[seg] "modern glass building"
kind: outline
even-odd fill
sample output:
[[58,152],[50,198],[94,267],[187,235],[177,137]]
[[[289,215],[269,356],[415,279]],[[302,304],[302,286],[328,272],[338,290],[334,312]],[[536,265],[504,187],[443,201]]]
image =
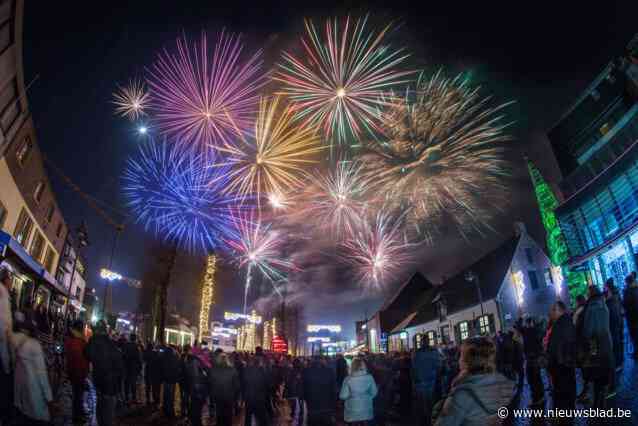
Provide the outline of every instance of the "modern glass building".
[[638,270],[638,36],[628,45],[627,54],[610,62],[548,134],[564,178],[559,186],[564,199],[555,211],[567,244],[569,255],[569,264],[572,268],[585,271],[591,283],[602,285],[607,278],[613,277],[616,284],[623,287],[624,277],[634,270]]

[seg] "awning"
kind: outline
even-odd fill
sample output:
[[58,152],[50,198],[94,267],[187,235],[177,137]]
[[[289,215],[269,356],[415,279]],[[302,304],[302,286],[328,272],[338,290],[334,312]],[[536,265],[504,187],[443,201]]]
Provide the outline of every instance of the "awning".
[[43,280],[60,293],[66,294],[65,289],[57,283],[55,279],[41,264],[31,257],[21,244],[20,244],[6,232],[0,231],[0,256],[3,258],[8,258],[15,259],[24,269],[24,273],[36,280]]

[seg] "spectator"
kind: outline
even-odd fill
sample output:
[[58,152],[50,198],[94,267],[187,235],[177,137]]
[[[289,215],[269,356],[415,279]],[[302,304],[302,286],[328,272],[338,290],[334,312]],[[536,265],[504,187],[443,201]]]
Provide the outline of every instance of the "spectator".
[[0,423],[9,423],[13,409],[13,384],[12,364],[10,356],[12,351],[11,346],[13,327],[11,301],[12,280],[9,271],[5,269],[0,269]]
[[86,382],[89,371],[89,363],[87,359],[84,355],[86,344],[84,337],[84,323],[81,321],[74,321],[70,328],[70,335],[66,337],[64,345],[65,351],[67,375],[71,384],[72,392],[72,418],[74,423],[82,423],[85,419],[86,414],[84,411],[84,393],[87,388]]
[[610,278],[605,285],[605,291],[606,305],[609,312],[609,323],[614,355],[614,367],[619,370],[622,369],[624,358],[624,340],[623,342],[624,327],[622,315],[622,307],[619,295],[612,278]]
[[556,301],[552,307],[550,314],[553,323],[548,344],[548,371],[552,380],[553,390],[552,396],[555,409],[571,409],[575,408],[576,389],[575,366],[575,355],[576,331],[571,318],[568,314],[565,304],[561,301]]
[[494,343],[488,337],[479,337],[466,340],[461,346],[460,365],[461,371],[454,381],[449,395],[442,404],[441,410],[435,421],[435,426],[461,425],[470,426],[477,425],[494,424],[498,421],[497,410],[501,407],[508,406],[513,398],[514,390],[514,382],[496,372],[495,360],[496,350]]
[[323,363],[319,357],[314,357],[309,366],[304,372],[303,377],[303,398],[306,402],[308,413],[308,426],[323,426],[332,424],[336,408],[336,380],[334,372]]
[[336,371],[337,389],[341,389],[343,382],[345,378],[348,374],[348,366],[346,361],[342,354],[338,354],[336,360]]
[[377,388],[374,379],[367,371],[365,362],[360,358],[355,358],[352,363],[350,374],[345,378],[338,397],[345,402],[344,419],[346,423],[358,423],[371,421],[374,417],[373,400],[377,394]]
[[412,364],[412,375],[414,382],[414,386],[416,401],[416,406],[418,411],[416,416],[419,425],[426,425],[430,424],[432,406],[435,401],[435,387],[439,378],[441,370],[441,358],[437,350],[430,346],[427,338],[422,342],[422,346],[415,352]]
[[153,373],[152,368],[155,360],[156,354],[152,343],[148,342],[145,349],[143,354],[144,368],[144,379],[145,387],[146,405],[153,405],[152,381],[152,377]]
[[162,393],[163,399],[162,410],[165,417],[171,419],[175,417],[174,405],[175,395],[175,386],[179,379],[180,371],[180,360],[175,350],[171,346],[167,345],[160,348],[161,370],[162,383],[163,389]]
[[300,419],[302,419],[302,405],[300,402],[303,390],[303,382],[302,378],[303,370],[301,361],[299,359],[295,359],[292,363],[292,368],[288,370],[285,379],[285,387],[284,396],[290,403],[291,416],[293,425],[300,424]]
[[623,304],[626,318],[627,326],[634,350],[632,355],[633,359],[638,360],[638,282],[636,281],[635,272],[626,278],[626,283],[623,295]]
[[121,355],[115,344],[110,338],[107,333],[107,324],[102,320],[95,325],[93,335],[85,348],[85,356],[93,366],[93,381],[97,394],[96,417],[99,426],[109,426],[113,425],[117,394],[119,386],[118,381],[122,374],[123,368],[123,363]]
[[251,426],[252,422],[252,417],[254,416],[258,426],[265,426],[269,424],[268,412],[267,405],[269,401],[269,393],[270,385],[267,378],[264,362],[264,357],[256,354],[244,371],[244,382],[245,380],[244,398],[246,406],[245,411],[245,426]]
[[189,411],[189,417],[191,426],[202,426],[202,410],[206,400],[209,396],[210,384],[209,379],[211,364],[207,353],[196,346],[192,348],[191,355],[188,355],[185,368],[185,376],[186,386],[191,397],[191,405]]
[[143,359],[137,343],[137,336],[132,333],[129,337],[129,342],[126,342],[123,346],[123,354],[125,369],[125,398],[127,402],[137,404],[137,384],[138,378],[142,369]]
[[543,351],[542,342],[542,338],[540,332],[540,327],[534,322],[532,318],[528,318],[524,321],[521,319],[517,322],[516,327],[521,334],[523,339],[523,349],[526,361],[525,367],[526,377],[531,389],[532,397],[532,406],[542,406],[544,402],[544,388],[541,376],[541,364]]
[[180,415],[185,418],[188,417],[189,408],[191,403],[190,392],[187,386],[187,370],[188,360],[191,354],[191,347],[187,343],[183,348],[180,358],[180,377],[179,381],[180,397]]
[[16,327],[18,332],[13,335],[13,340],[15,352],[15,379],[14,386],[15,406],[22,418],[17,424],[34,425],[47,425],[51,420],[51,406],[53,397],[48,378],[48,373],[42,348],[39,341],[35,337],[36,333],[32,322],[26,321],[23,314],[19,312],[16,316]]
[[210,377],[211,387],[211,397],[215,400],[217,417],[216,426],[232,426],[233,422],[233,407],[238,397],[240,388],[238,375],[227,355],[222,352],[216,355],[215,363],[211,371]]

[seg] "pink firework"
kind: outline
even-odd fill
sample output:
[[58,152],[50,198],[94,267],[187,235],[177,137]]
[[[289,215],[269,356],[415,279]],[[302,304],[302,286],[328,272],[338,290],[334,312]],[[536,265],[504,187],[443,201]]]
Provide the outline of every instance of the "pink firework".
[[230,136],[249,127],[249,123],[255,112],[258,104],[258,91],[266,81],[260,70],[262,64],[261,49],[247,59],[242,55],[243,47],[240,37],[229,33],[222,32],[212,49],[209,49],[206,33],[202,33],[200,42],[189,42],[185,37],[177,40],[175,52],[165,50],[159,54],[157,60],[149,69],[148,84],[150,89],[152,114],[158,128],[162,133],[176,136],[191,143],[209,144],[218,138],[227,142]]
[[355,272],[361,284],[367,288],[380,288],[390,279],[395,278],[412,258],[413,244],[408,242],[403,234],[401,227],[404,215],[396,219],[387,213],[380,211],[371,223],[363,223],[342,246],[346,249],[346,262],[355,268]]

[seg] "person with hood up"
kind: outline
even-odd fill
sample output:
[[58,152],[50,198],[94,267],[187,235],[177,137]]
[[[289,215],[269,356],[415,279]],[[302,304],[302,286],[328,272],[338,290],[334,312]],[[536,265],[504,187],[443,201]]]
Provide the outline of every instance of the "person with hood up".
[[466,340],[462,345],[460,351],[460,372],[453,382],[449,395],[442,404],[442,408],[435,422],[435,426],[450,426],[454,425],[479,426],[495,423],[498,419],[497,409],[509,405],[515,393],[515,382],[496,372],[495,358],[496,354],[496,347],[492,340],[486,337],[477,337]]
[[209,379],[211,367],[210,359],[208,352],[195,345],[192,349],[191,354],[187,356],[184,370],[186,387],[191,399],[191,404],[189,410],[189,418],[191,426],[202,426],[202,410],[209,395],[210,385]]
[[374,413],[373,400],[376,396],[378,391],[372,375],[368,373],[366,365],[363,359],[359,358],[355,358],[352,363],[350,374],[345,378],[338,397],[345,402],[344,411],[344,421],[347,423],[358,423],[371,421],[374,417]]
[[137,381],[142,369],[143,363],[143,357],[138,345],[136,334],[131,333],[129,337],[129,342],[125,342],[123,345],[122,350],[124,360],[125,372],[124,380],[125,386],[124,394],[126,402],[138,404],[137,393]]
[[307,413],[307,421],[309,426],[322,426],[331,424],[336,411],[336,377],[334,371],[323,362],[320,357],[314,357],[302,375],[303,398],[306,403]]
[[75,424],[83,421],[85,417],[84,406],[84,393],[87,388],[86,382],[89,371],[89,363],[84,354],[86,343],[84,336],[84,323],[81,321],[74,321],[70,328],[70,335],[66,337],[64,344],[64,350],[66,362],[67,375],[71,384],[72,394],[72,418]]
[[225,353],[221,352],[215,356],[215,363],[210,373],[211,398],[215,401],[217,418],[216,423],[217,426],[232,426],[233,422],[233,410],[235,402],[238,398],[240,389],[239,376]]
[[18,330],[13,336],[15,359],[14,404],[19,413],[24,418],[17,423],[36,426],[48,424],[51,420],[50,412],[53,396],[49,382],[44,353],[39,341],[34,337],[36,333],[34,325],[29,321],[25,321],[23,313],[16,313],[16,326]]
[[[558,301],[553,304],[550,313],[552,321],[552,326],[547,347],[548,371],[552,380],[553,390],[553,401],[555,409],[573,409],[576,397],[575,358],[576,336],[576,331],[571,318],[567,312],[566,306],[562,301]],[[570,419],[566,419],[561,423],[567,423]]]
[[414,383],[414,389],[416,398],[417,416],[419,425],[430,424],[431,412],[434,402],[437,381],[440,377],[441,367],[441,357],[438,351],[434,348],[430,346],[428,339],[424,339],[420,348],[415,352],[412,363],[412,376]]

